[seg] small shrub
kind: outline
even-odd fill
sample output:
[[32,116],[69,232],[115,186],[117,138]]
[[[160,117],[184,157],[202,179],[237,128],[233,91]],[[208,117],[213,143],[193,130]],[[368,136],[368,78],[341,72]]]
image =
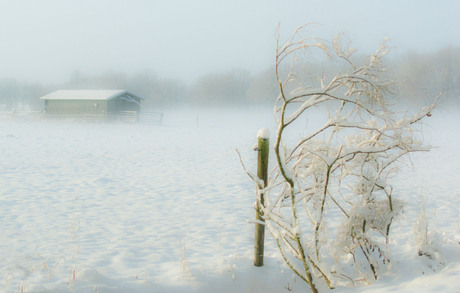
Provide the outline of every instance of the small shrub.
[[[277,129],[274,147],[276,166],[263,190],[264,204],[259,204],[268,229],[274,238],[287,265],[316,292],[319,285],[325,284],[331,288],[338,285],[349,285],[358,282],[373,282],[391,261],[388,251],[391,224],[403,207],[403,202],[393,197],[393,189],[388,181],[397,171],[397,162],[409,153],[428,150],[417,137],[416,126],[419,121],[430,114],[437,104],[432,104],[413,116],[401,115],[390,105],[392,82],[386,79],[386,70],[383,60],[389,49],[383,43],[376,52],[359,65],[353,61],[354,50],[341,49],[340,36],[331,43],[315,38],[301,37],[306,25],[298,29],[286,43],[281,44],[278,37],[275,70],[280,93],[274,108]],[[317,117],[322,125],[294,142],[288,135],[288,130],[295,129],[296,122],[305,117]],[[309,71],[308,56],[331,60],[331,66],[327,72],[319,70]]]

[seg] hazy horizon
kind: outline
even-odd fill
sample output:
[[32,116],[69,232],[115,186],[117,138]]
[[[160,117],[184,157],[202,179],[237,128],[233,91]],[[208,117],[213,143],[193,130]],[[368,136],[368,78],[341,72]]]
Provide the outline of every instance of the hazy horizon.
[[432,52],[447,46],[460,46],[460,35],[453,32],[460,24],[460,19],[456,14],[460,7],[460,1],[375,1],[357,0],[344,2],[336,1],[294,1],[257,0],[251,1],[197,0],[150,1],[144,0],[126,1],[92,0],[70,1],[54,0],[30,1],[0,1],[0,36],[2,43],[0,50],[0,77],[53,84],[67,80],[76,70],[85,75],[96,75],[111,71],[133,74],[148,69],[162,77],[179,79],[189,82],[208,73],[239,69],[255,72],[263,70],[272,65],[274,56],[276,26],[280,23],[282,37],[286,38],[299,26],[308,22],[316,23],[311,27],[312,36],[330,39],[339,32],[344,32],[353,47],[364,53],[372,53],[386,36],[390,39],[389,45],[396,54],[412,51],[423,53]]

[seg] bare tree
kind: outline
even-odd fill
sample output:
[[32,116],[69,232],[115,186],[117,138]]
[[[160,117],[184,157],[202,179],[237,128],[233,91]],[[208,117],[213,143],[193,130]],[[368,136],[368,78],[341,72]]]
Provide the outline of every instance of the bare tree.
[[192,99],[195,103],[214,106],[219,105],[240,105],[247,102],[247,93],[250,83],[250,74],[248,71],[235,69],[224,73],[214,73],[206,75],[198,79],[190,90],[190,94]]
[[[418,114],[408,117],[393,110],[389,103],[392,84],[386,77],[386,71],[382,61],[388,50],[384,43],[361,65],[354,64],[352,56],[355,50],[343,50],[340,45],[340,35],[330,43],[317,38],[301,37],[307,26],[301,26],[284,45],[277,39],[275,72],[280,94],[277,99],[274,110],[277,128],[274,150],[277,163],[266,186],[261,192],[265,196],[263,205],[259,204],[268,230],[274,238],[287,265],[316,292],[323,283],[330,287],[354,284],[358,281],[372,282],[391,260],[388,251],[391,223],[403,207],[403,202],[393,197],[393,188],[387,181],[397,170],[396,165],[401,158],[412,152],[427,151],[418,138],[416,130],[417,123],[434,109],[435,103],[421,110]],[[295,130],[302,117],[315,117],[318,128],[299,139],[289,138],[289,130]],[[312,75],[308,68],[308,57],[330,60],[335,72],[331,74],[316,70]]]
[[247,93],[247,97],[248,103],[255,104],[263,105],[272,104],[273,100],[277,98],[278,92],[278,88],[275,77],[273,66],[258,73],[253,75],[250,81]]
[[443,102],[450,102],[458,105],[460,94],[460,57],[459,48],[447,47],[433,53],[417,54],[413,52],[408,53],[398,60],[397,71],[394,78],[397,80],[401,98],[407,100],[414,102],[421,102],[430,98],[440,92],[444,92],[443,97]]

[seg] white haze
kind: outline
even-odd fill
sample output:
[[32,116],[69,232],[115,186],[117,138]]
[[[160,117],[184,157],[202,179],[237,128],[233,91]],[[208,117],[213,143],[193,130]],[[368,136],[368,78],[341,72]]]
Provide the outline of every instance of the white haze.
[[190,81],[209,72],[220,72],[237,68],[257,72],[273,64],[276,26],[280,22],[282,35],[287,36],[298,26],[307,22],[317,23],[312,29],[313,35],[328,39],[340,31],[345,32],[354,46],[366,53],[374,51],[383,38],[390,37],[390,46],[402,52],[409,51],[429,52],[449,45],[460,46],[460,35],[454,31],[460,26],[460,19],[457,15],[460,10],[460,2],[453,0],[441,1],[414,0],[404,1],[372,1],[362,0],[344,1],[256,0],[250,1],[198,0],[194,1],[178,0],[159,1],[137,0],[130,1],[110,0],[94,0],[66,1],[61,0],[25,1],[1,0],[0,5],[0,78],[9,78],[55,84],[65,81],[76,70],[84,74],[99,74],[109,71],[114,71],[132,74],[147,68],[162,76]]

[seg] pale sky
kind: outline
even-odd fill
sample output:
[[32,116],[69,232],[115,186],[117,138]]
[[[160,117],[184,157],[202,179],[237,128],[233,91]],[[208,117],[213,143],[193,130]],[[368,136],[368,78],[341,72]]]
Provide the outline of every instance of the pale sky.
[[244,69],[254,72],[265,69],[273,64],[276,26],[280,22],[282,35],[286,37],[292,33],[296,27],[308,22],[316,23],[310,28],[311,36],[330,39],[339,32],[345,32],[351,44],[361,52],[369,53],[374,51],[385,37],[391,38],[389,44],[396,54],[409,51],[430,52],[449,45],[460,46],[460,1],[456,0],[321,0],[316,1],[304,0],[149,0],[0,0],[0,78],[14,78],[19,80],[58,83],[67,80],[73,71],[78,70],[83,74],[99,74],[111,70],[131,74],[148,68],[160,75],[190,81],[204,74],[235,69]]

